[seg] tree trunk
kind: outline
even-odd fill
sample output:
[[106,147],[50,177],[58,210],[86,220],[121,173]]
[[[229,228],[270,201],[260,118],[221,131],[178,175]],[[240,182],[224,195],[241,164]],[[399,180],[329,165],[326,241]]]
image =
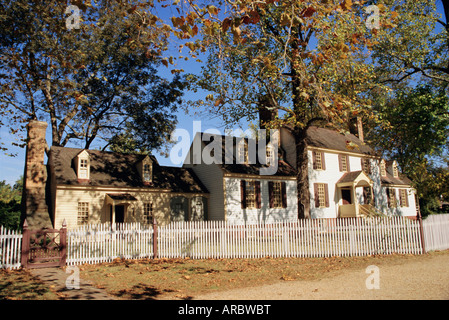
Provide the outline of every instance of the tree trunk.
[[310,218],[310,197],[308,175],[308,157],[306,145],[306,135],[307,127],[301,128],[297,126],[293,132],[295,140],[296,150],[297,183],[298,211],[298,218],[301,219]]

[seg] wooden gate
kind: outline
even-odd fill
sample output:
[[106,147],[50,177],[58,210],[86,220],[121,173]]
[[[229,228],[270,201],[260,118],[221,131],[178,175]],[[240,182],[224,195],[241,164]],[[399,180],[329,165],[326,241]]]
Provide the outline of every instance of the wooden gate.
[[29,230],[26,220],[24,220],[23,231],[21,264],[25,268],[35,268],[58,267],[63,267],[66,263],[67,232],[65,220],[60,230],[52,229]]

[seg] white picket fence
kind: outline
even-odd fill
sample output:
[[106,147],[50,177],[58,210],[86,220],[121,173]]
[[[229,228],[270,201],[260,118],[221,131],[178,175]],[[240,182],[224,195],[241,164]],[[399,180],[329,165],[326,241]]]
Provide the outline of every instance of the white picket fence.
[[354,256],[397,253],[406,254],[421,254],[422,250],[419,222],[399,217],[392,218],[352,219],[333,219],[299,220],[292,222],[280,222],[269,224],[232,225],[223,221],[181,222],[172,223],[158,230],[158,257],[175,258],[189,257],[194,259],[217,258],[257,258],[269,256],[274,257],[309,257]]
[[86,225],[79,228],[67,231],[67,265],[84,264],[93,264],[105,262],[110,262],[117,258],[132,259],[153,258],[153,230],[152,226],[145,226],[138,223],[120,224],[116,224],[113,229],[110,223],[96,225]]
[[[401,217],[377,218],[312,219],[264,224],[233,225],[223,221],[176,222],[163,226],[158,226],[156,248],[157,258],[184,258],[189,257],[195,259],[220,258],[301,257],[360,256],[379,254],[422,254],[423,235],[425,251],[449,249],[449,214],[432,216],[423,220],[422,233],[418,221]],[[117,258],[133,259],[154,258],[154,231],[152,226],[146,226],[136,223],[131,224],[116,224],[112,228],[110,224],[90,225],[67,231],[67,265],[92,264],[112,261]],[[19,268],[22,234],[0,227],[0,268]]]
[[16,269],[20,268],[21,264],[21,251],[22,235],[17,231],[9,230],[0,225],[0,268]]
[[[176,222],[157,228],[157,258],[184,258],[189,257],[195,259],[221,258],[304,257],[355,256],[398,253],[405,254],[422,254],[422,249],[419,222],[399,217],[392,218],[352,219],[333,219],[299,220],[292,222],[280,222],[269,224],[234,225],[223,221]],[[68,252],[67,263],[71,265],[75,264],[108,262],[116,258],[137,259],[154,257],[153,240],[154,232],[152,228],[144,228],[138,224],[127,224],[117,225],[115,230],[111,230],[111,225],[86,226],[80,229],[68,231]]]
[[425,248],[426,251],[441,250],[449,249],[449,214],[440,214],[436,215],[431,215],[427,217],[423,222],[423,228]]

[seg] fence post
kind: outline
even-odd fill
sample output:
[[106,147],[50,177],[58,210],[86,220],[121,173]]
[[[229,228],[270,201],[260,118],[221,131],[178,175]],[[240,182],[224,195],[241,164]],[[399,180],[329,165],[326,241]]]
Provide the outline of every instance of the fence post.
[[62,267],[65,266],[66,262],[67,254],[67,234],[66,221],[65,218],[62,224],[62,228],[61,228],[59,233],[60,237],[60,243],[61,251],[60,255],[61,255],[60,261],[60,265],[58,266]]
[[424,233],[423,226],[423,222],[421,214],[419,214],[418,217],[420,233],[421,238],[422,252],[424,254],[426,253],[425,244]]
[[158,240],[158,231],[157,222],[155,218],[153,216],[153,259],[156,259],[158,255],[158,244],[157,246]]
[[25,218],[23,225],[22,243],[21,258],[21,264],[23,268],[27,268],[28,266],[28,260],[30,241],[30,231],[28,228],[28,224]]

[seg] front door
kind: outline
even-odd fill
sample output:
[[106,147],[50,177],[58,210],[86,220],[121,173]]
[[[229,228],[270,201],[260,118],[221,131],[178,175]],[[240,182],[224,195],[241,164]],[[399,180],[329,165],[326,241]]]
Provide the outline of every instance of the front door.
[[124,205],[116,205],[115,208],[115,223],[124,223],[125,219],[125,210]]
[[341,190],[343,205],[350,204],[352,203],[351,198],[351,189],[341,189]]

